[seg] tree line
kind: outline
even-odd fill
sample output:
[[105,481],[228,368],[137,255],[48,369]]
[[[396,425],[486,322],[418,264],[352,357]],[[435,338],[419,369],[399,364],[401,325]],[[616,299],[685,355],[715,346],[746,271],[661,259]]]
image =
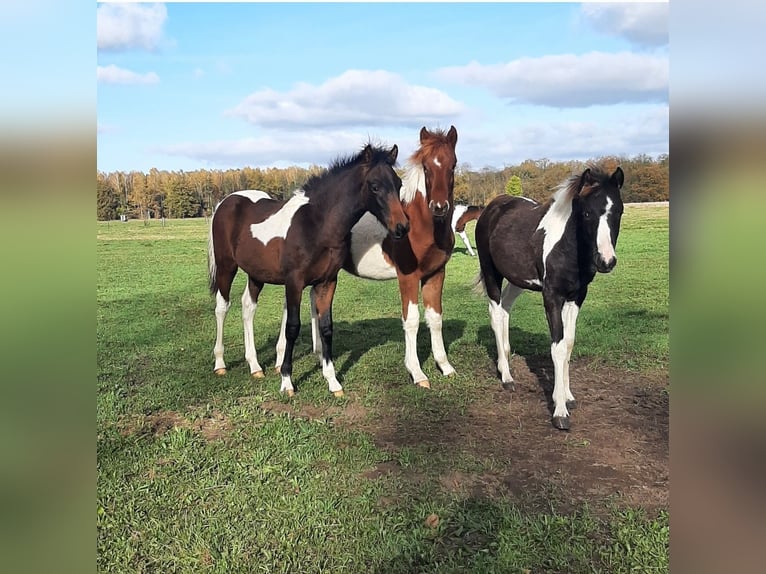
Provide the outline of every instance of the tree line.
[[[312,166],[308,168],[297,167],[260,169],[248,167],[224,170],[164,171],[153,168],[147,173],[136,171],[97,172],[97,219],[112,220],[122,217],[143,219],[200,217],[210,215],[215,205],[224,197],[233,192],[246,189],[260,189],[277,198],[287,198],[311,176],[322,171],[322,167]],[[456,170],[454,191],[456,202],[484,206],[497,195],[507,193],[529,197],[538,201],[545,201],[561,182],[574,173],[583,170],[586,164],[578,161],[556,162],[543,158],[501,168],[488,168],[475,169],[468,163],[459,164]],[[663,154],[655,158],[645,155],[630,157],[603,157],[594,159],[610,171],[620,164],[626,175],[623,196],[625,202],[665,201],[669,199],[669,155]]]

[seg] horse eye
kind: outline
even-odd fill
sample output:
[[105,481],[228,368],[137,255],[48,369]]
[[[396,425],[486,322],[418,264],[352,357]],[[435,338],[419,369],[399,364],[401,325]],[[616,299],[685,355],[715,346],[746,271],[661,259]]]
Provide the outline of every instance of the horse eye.
[[379,188],[377,184],[374,183],[370,185],[370,187],[371,191],[376,192],[380,189]]

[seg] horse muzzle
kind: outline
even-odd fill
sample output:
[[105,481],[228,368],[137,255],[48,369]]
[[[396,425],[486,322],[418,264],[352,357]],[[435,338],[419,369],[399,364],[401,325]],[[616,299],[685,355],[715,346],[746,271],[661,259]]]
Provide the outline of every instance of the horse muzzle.
[[449,211],[450,205],[449,200],[443,203],[432,200],[429,203],[429,208],[432,213],[435,217],[442,218],[446,217]]
[[611,258],[609,261],[605,261],[600,257],[597,258],[596,267],[597,271],[601,273],[608,273],[612,271],[615,267],[617,263],[617,258],[615,257]]
[[399,240],[403,238],[408,234],[410,227],[409,222],[405,223],[406,224],[397,223],[395,227],[394,231],[390,232],[395,240]]

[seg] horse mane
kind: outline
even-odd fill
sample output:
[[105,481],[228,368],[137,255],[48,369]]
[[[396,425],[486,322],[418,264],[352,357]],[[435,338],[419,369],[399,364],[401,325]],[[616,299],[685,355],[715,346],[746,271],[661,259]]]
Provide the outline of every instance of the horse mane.
[[402,179],[403,182],[400,191],[400,199],[406,204],[412,201],[417,193],[425,194],[425,177],[422,165],[424,160],[435,155],[435,150],[444,145],[449,146],[451,145],[447,138],[447,132],[442,129],[429,130],[430,136],[425,143],[422,142],[420,146],[410,157],[407,163],[406,169]]
[[[306,182],[302,188],[303,192],[309,195],[317,190],[321,188],[322,183],[329,177],[339,174],[349,168],[354,167],[363,163],[365,147],[355,154],[337,157],[329,166],[318,173],[311,176]],[[371,151],[370,165],[375,165],[381,163],[387,163],[391,150],[378,145],[374,145],[370,142]]]
[[[555,205],[570,202],[580,193],[582,172],[572,175],[560,184],[551,196],[546,205]],[[603,186],[607,182],[611,176],[607,173],[601,165],[593,163],[587,163],[586,168],[590,169],[590,175],[594,182],[592,185],[585,187],[580,195],[584,197],[592,193]]]

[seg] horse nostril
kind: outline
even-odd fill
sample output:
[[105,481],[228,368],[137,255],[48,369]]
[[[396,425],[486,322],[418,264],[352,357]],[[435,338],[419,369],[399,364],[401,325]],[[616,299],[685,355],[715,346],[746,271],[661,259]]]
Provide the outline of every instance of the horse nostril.
[[408,233],[409,229],[409,224],[400,224],[400,223],[395,226],[394,236],[396,239],[400,239],[404,237]]

